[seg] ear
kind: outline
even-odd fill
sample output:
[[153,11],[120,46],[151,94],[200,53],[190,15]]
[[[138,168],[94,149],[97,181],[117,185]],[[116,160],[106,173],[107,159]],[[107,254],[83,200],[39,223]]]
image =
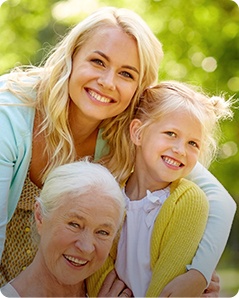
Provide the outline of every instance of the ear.
[[136,146],[140,146],[141,144],[141,139],[142,131],[141,133],[140,128],[142,124],[142,122],[138,119],[133,119],[130,124],[130,136],[132,141]]
[[41,235],[42,226],[43,220],[41,208],[39,202],[36,202],[35,205],[34,215],[35,217],[36,226],[38,234]]

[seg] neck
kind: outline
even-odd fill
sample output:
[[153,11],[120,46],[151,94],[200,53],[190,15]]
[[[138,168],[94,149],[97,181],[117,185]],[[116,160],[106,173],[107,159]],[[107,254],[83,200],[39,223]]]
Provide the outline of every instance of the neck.
[[101,122],[102,121],[94,120],[88,118],[83,115],[80,115],[74,108],[70,110],[69,119],[69,123],[74,142],[74,146],[76,151],[77,157],[80,158],[86,156],[93,156],[95,152],[96,143],[97,139],[99,126]]
[[129,178],[127,182],[125,187],[125,191],[127,196],[131,201],[135,200],[139,200],[143,199],[146,195],[147,189],[151,192],[157,191],[158,190],[163,189],[169,185],[170,185],[170,182],[166,182],[162,181],[163,182],[157,181],[153,181],[153,180],[144,169],[142,169],[139,167],[135,167],[134,171]]
[[11,283],[21,297],[86,297],[86,293],[85,282],[81,281],[74,285],[69,285],[63,284],[56,279],[43,264],[39,259],[38,252],[31,265],[29,266],[16,277]]
[[88,117],[79,112],[79,108],[76,107],[72,101],[70,105],[69,118],[69,123],[72,134],[74,139],[77,144],[82,143],[94,133],[98,128],[101,122],[100,120],[92,119],[92,118],[88,116]]

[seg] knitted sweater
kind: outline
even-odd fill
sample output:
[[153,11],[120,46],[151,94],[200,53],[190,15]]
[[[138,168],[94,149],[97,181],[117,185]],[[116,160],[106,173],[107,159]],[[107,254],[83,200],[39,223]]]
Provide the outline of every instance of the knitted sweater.
[[[205,228],[207,220],[209,205],[204,193],[193,183],[185,179],[181,179],[171,184],[170,191],[171,193],[164,203],[157,217],[155,222],[151,240],[151,260],[152,278],[145,297],[158,297],[165,286],[173,279],[177,276],[186,272],[186,265],[191,263]],[[114,263],[117,253],[117,238],[112,248],[110,254],[103,267],[93,275],[87,279],[87,288],[89,296],[93,297],[97,295],[106,276],[114,267]]]

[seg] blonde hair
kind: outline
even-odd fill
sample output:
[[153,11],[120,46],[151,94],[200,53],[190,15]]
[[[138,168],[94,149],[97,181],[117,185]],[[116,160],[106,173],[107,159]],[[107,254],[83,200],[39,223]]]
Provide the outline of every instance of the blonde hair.
[[[48,157],[48,163],[44,171],[43,181],[51,170],[55,167],[65,163],[74,161],[76,158],[76,154],[73,140],[68,121],[69,105],[70,101],[68,93],[68,82],[72,69],[72,60],[74,56],[89,39],[99,30],[103,27],[118,27],[135,39],[137,43],[140,62],[140,68],[139,85],[128,107],[120,115],[107,119],[102,122],[102,126],[104,129],[103,138],[108,142],[109,148],[109,154],[105,160],[105,164],[114,172],[117,167],[121,170],[123,160],[127,157],[121,154],[121,144],[126,141],[121,138],[123,127],[128,125],[133,116],[133,112],[138,101],[139,96],[146,87],[157,82],[158,78],[158,70],[159,64],[163,56],[162,46],[150,29],[140,16],[130,10],[122,8],[105,7],[96,11],[73,28],[57,46],[53,50],[50,54],[43,67],[31,67],[23,71],[13,73],[8,82],[8,89],[21,98],[23,102],[36,107],[40,112],[43,117],[41,128],[41,132],[44,132],[46,141],[46,150]],[[35,90],[37,98],[35,102],[32,98],[32,90]]]
[[[201,125],[203,132],[203,141],[201,147],[199,160],[204,166],[208,167],[216,155],[220,136],[220,120],[232,118],[233,114],[231,107],[233,103],[233,99],[225,100],[223,96],[213,96],[211,97],[205,94],[195,86],[184,83],[173,81],[164,81],[155,86],[146,89],[141,96],[139,105],[136,110],[134,118],[140,120],[142,124],[139,130],[142,131],[151,124],[159,120],[168,114],[174,112],[179,112],[180,109],[188,112],[188,117],[193,117],[197,119]],[[129,145],[125,149],[131,162],[126,166],[132,170],[135,158],[135,145],[130,140],[129,133],[125,131],[127,135]],[[129,172],[119,177],[120,182],[124,181],[128,178]]]

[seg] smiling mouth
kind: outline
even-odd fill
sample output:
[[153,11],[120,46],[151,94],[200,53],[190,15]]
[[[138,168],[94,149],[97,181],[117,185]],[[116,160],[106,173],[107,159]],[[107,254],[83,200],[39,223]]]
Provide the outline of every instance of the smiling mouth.
[[83,266],[87,263],[88,263],[88,261],[84,261],[74,257],[66,255],[63,255],[66,260],[68,261],[74,266],[78,267]]
[[164,156],[162,158],[164,161],[166,163],[173,166],[178,167],[183,167],[184,165],[184,164],[177,161],[168,157]]
[[95,92],[91,90],[88,90],[88,92],[90,95],[92,97],[96,100],[100,102],[107,103],[114,102],[112,99],[104,96],[102,96]]

